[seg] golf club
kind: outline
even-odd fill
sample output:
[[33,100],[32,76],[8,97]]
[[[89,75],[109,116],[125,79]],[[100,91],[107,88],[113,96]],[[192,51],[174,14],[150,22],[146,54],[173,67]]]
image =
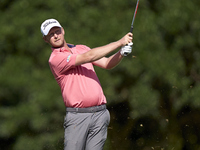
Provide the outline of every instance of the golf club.
[[[131,26],[130,32],[132,33],[133,31],[133,27],[134,21],[136,16],[139,3],[139,0],[137,0],[137,2],[134,14],[132,21]],[[127,43],[127,45],[128,45],[128,44]]]
[[139,0],[137,0],[137,2],[134,14],[132,21],[131,26],[130,32],[132,33],[133,31],[133,27],[134,21],[136,16],[139,3]]

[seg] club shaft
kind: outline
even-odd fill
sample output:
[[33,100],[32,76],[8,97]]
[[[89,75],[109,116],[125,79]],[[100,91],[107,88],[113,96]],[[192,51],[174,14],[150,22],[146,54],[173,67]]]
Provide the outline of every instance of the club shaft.
[[134,21],[136,16],[139,3],[139,0],[137,0],[137,2],[134,14],[131,25],[130,33],[131,32],[132,34],[133,28]]

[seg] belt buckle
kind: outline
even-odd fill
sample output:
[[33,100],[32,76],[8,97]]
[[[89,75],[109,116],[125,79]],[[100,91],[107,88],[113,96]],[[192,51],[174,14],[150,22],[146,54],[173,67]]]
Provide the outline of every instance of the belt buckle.
[[78,112],[79,108],[76,108],[76,112]]
[[90,112],[93,113],[95,112],[93,107],[92,109],[91,107]]

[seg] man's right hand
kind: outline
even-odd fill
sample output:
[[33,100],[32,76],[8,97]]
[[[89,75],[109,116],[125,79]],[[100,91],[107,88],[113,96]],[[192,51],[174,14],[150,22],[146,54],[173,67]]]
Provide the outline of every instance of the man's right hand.
[[124,37],[119,40],[121,46],[125,46],[132,42],[133,37],[132,39],[133,34],[129,32],[130,33],[127,33]]

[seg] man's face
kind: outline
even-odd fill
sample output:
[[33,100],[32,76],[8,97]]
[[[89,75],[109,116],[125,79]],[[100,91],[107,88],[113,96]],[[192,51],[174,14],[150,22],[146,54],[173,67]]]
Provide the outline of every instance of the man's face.
[[44,37],[44,40],[48,43],[53,47],[56,48],[63,47],[64,45],[64,32],[63,28],[57,27],[53,27],[49,32],[47,36]]

